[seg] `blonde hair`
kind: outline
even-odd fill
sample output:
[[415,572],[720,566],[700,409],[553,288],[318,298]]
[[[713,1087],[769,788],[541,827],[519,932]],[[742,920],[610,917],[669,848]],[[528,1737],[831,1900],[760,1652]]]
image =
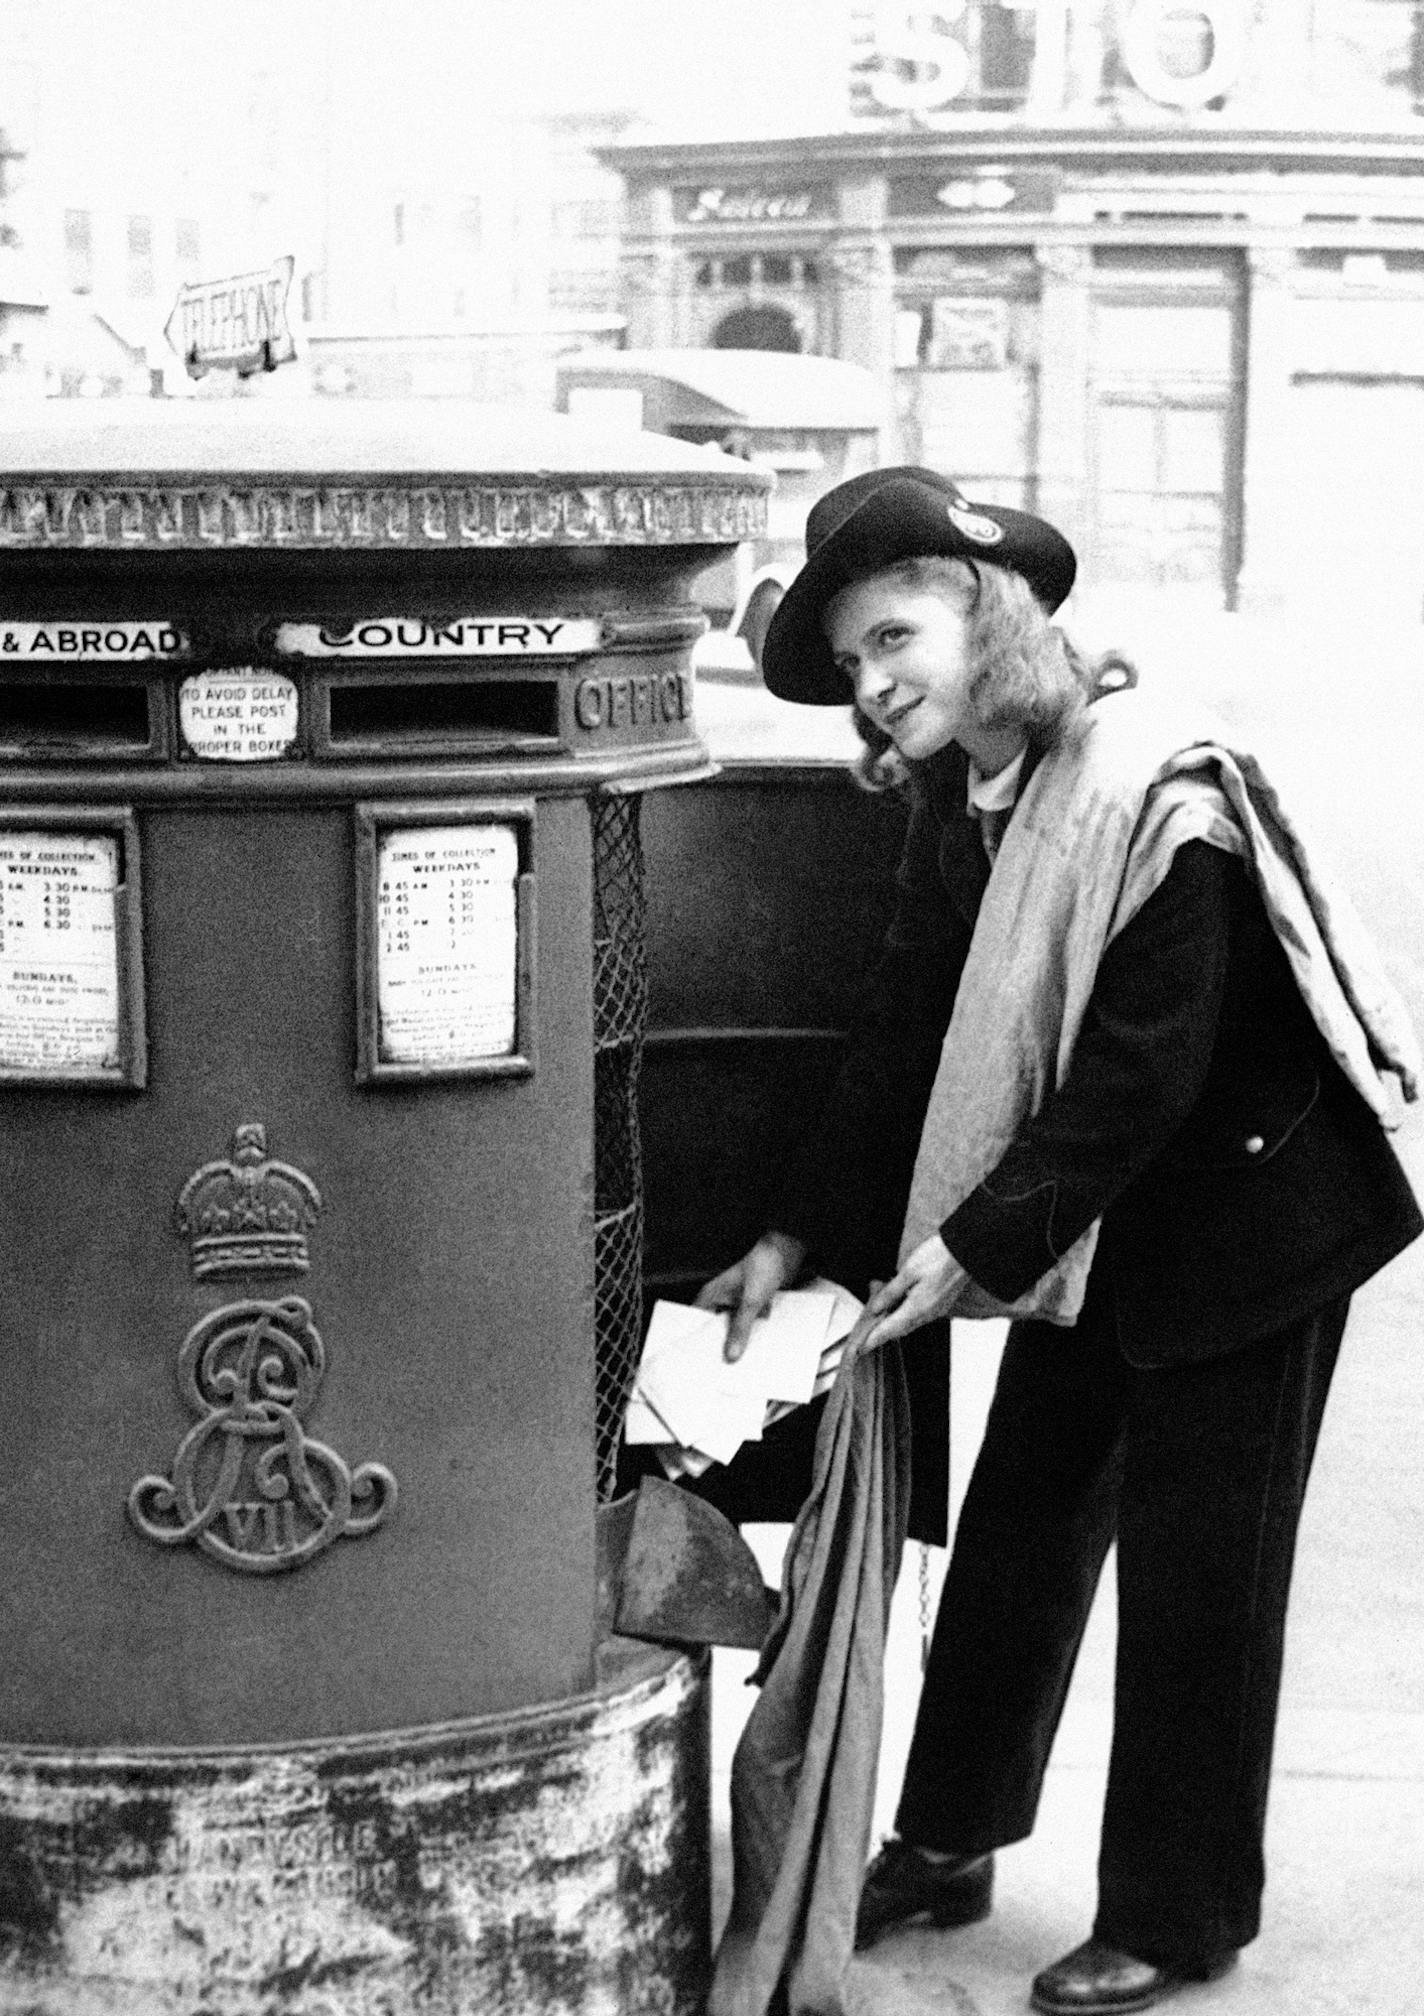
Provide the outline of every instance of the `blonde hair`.
[[[969,613],[970,699],[979,721],[987,730],[1018,726],[1026,731],[1030,748],[1040,751],[1054,744],[1067,724],[1100,689],[1103,666],[1087,661],[1055,625],[1022,575],[1002,567],[943,556],[913,556],[880,571],[916,591],[936,593]],[[882,790],[904,783],[911,772],[889,737],[856,706],[852,716],[864,746],[853,767],[855,778],[868,790]]]

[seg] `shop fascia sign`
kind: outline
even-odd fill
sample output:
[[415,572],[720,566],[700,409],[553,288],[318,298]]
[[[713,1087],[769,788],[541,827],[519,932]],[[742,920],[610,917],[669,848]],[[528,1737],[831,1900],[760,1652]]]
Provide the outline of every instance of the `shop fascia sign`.
[[1062,177],[1057,169],[1023,169],[999,163],[970,166],[946,180],[941,176],[920,176],[892,179],[889,191],[889,215],[894,218],[931,215],[991,215],[1007,211],[1050,213]]
[[830,215],[834,206],[830,189],[823,184],[778,186],[757,184],[714,185],[677,189],[676,204],[681,222],[691,225],[737,223],[795,222]]
[[[1153,101],[1179,109],[1197,109],[1228,93],[1238,81],[1244,59],[1248,29],[1247,0],[1194,0],[1188,9],[1181,0],[1131,0],[1119,27],[1117,54],[1138,89]],[[873,10],[874,50],[885,66],[872,71],[867,80],[873,100],[886,111],[929,114],[945,108],[966,91],[975,69],[966,40],[968,0],[943,0],[934,9],[914,8],[886,0]],[[1206,24],[1206,59],[1199,70],[1182,75],[1169,54],[1169,39],[1185,13]],[[1054,32],[1063,39],[1071,0],[1004,0],[1014,13],[1035,18],[1035,34]]]
[[296,345],[286,309],[295,266],[294,255],[284,255],[265,270],[183,285],[163,331],[168,342],[195,379],[213,368],[231,369],[243,377],[296,359]]

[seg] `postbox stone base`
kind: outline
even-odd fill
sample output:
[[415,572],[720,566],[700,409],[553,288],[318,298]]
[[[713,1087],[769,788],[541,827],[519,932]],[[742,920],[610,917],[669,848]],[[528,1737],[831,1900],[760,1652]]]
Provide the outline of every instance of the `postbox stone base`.
[[615,1642],[598,1690],[568,1701],[441,1727],[274,1748],[65,1752],[0,1747],[0,2010],[11,2016],[427,2016],[574,2016],[693,2016],[706,1992],[709,1938],[707,1661]]

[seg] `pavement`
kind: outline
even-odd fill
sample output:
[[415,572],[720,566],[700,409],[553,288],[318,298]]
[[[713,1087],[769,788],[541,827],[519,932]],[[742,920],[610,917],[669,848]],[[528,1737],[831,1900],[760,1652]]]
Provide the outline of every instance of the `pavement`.
[[[1268,1880],[1262,1933],[1221,1981],[1183,1988],[1167,2005],[1187,2016],[1409,2016],[1424,2005],[1424,1240],[1358,1294],[1324,1427],[1300,1537],[1267,1837]],[[1307,636],[1221,618],[1208,637],[1194,628],[1192,667],[1163,648],[1171,634],[1159,623],[1154,638],[1167,675],[1199,689],[1239,728],[1265,731],[1344,879],[1424,1031],[1424,800],[1417,783],[1424,738],[1424,635],[1418,628],[1363,649],[1360,633]],[[1088,1935],[1095,1902],[1095,1856],[1110,1730],[1114,1613],[1110,1563],[1069,1693],[1033,1838],[1001,1853],[993,1916],[963,1931],[901,1930],[852,1963],[849,2016],[1022,2016],[1032,1975]],[[886,1714],[874,1834],[889,1833],[919,1687],[919,1549],[909,1548],[897,1592],[886,1663]],[[729,1896],[728,1767],[750,1700],[750,1654],[717,1652],[713,1667],[714,1921],[720,1927]],[[1002,1324],[957,1324],[953,1352],[953,1494],[956,1508],[980,1435],[1003,1339]],[[717,755],[785,758],[788,711],[747,690],[698,696]],[[1396,1139],[1418,1193],[1424,1197],[1424,1121],[1415,1108]],[[837,760],[836,722],[796,727],[802,758]],[[777,1580],[786,1527],[747,1528],[768,1582]],[[930,1552],[931,1595],[936,1595],[945,1557]]]

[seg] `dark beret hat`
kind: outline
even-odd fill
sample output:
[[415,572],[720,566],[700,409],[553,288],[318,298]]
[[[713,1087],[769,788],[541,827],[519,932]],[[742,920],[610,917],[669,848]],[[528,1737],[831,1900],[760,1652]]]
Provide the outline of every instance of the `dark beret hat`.
[[1056,610],[1071,591],[1076,571],[1074,550],[1056,529],[1043,519],[1008,507],[968,501],[954,482],[924,467],[898,466],[871,471],[838,485],[818,500],[807,517],[807,558],[775,612],[764,643],[761,670],[767,688],[781,699],[812,704],[847,704],[850,696],[845,678],[834,665],[822,626],[827,604],[843,587],[911,557],[939,555],[993,564],[1022,574],[1048,611]]

